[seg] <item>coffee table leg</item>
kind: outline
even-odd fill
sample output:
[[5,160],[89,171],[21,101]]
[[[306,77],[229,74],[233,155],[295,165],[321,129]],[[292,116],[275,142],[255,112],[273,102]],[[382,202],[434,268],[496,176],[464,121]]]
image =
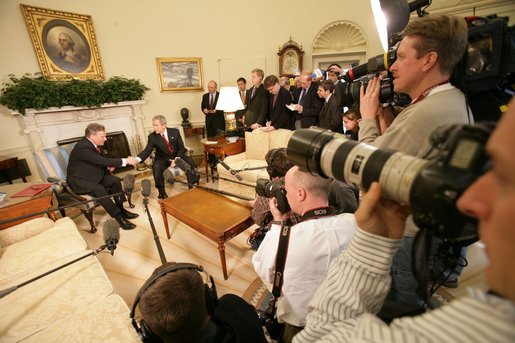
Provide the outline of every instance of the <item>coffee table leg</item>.
[[208,184],[209,182],[208,165],[208,154],[206,150],[204,150],[205,165],[206,181]]
[[161,208],[161,212],[163,220],[164,225],[166,230],[167,238],[170,239],[171,237],[170,233],[169,228],[167,217],[167,212],[166,212],[163,204],[161,202],[160,204]]
[[221,260],[222,268],[225,281],[226,280],[228,279],[225,254],[225,249],[224,242],[219,242],[218,244],[218,248]]

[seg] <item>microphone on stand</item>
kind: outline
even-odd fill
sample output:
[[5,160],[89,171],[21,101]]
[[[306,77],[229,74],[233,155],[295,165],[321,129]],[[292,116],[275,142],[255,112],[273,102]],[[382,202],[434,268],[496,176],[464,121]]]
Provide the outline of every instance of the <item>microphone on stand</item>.
[[163,172],[163,176],[165,181],[166,182],[172,185],[174,184],[176,180],[172,173],[169,169],[167,169]]
[[152,218],[150,213],[148,209],[148,197],[152,191],[150,190],[151,186],[149,179],[144,179],[141,183],[141,192],[144,197],[143,201],[144,209],[147,214],[148,218],[153,234],[156,245],[160,258],[162,264],[166,264],[167,262],[164,252],[162,247]]
[[[0,299],[24,286],[40,279],[55,272],[86,258],[90,256],[95,256],[107,248],[111,253],[111,255],[114,255],[114,250],[116,249],[116,245],[119,241],[120,235],[119,230],[120,226],[114,219],[110,219],[104,224],[103,231],[103,235],[105,243],[95,250],[51,270],[19,284],[3,290],[0,290]],[[117,228],[114,223],[112,222],[116,223]]]
[[239,175],[237,171],[231,169],[229,165],[228,165],[224,162],[221,160],[216,161],[219,163],[234,176],[240,181],[242,181],[243,180],[241,176]]
[[119,242],[120,236],[120,225],[115,219],[111,218],[106,221],[103,228],[103,237],[106,247],[111,253],[112,256],[116,247],[117,243]]
[[132,204],[131,199],[131,195],[134,189],[135,181],[135,176],[132,174],[128,174],[123,177],[123,187],[125,194],[126,194],[129,205],[130,208],[134,208],[136,206]]

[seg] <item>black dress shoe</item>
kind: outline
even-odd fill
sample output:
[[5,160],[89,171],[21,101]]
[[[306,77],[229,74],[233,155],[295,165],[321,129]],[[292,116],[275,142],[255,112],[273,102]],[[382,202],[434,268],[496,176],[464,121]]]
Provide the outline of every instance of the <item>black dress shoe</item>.
[[121,210],[121,215],[126,219],[133,219],[138,217],[139,215],[140,214],[130,212],[124,209]]
[[118,214],[115,218],[116,220],[120,225],[123,230],[131,230],[135,228],[136,226],[136,225],[130,222],[124,217],[120,215],[119,217]]
[[160,192],[159,191],[158,199],[164,199],[168,198],[168,196],[166,192],[164,191]]

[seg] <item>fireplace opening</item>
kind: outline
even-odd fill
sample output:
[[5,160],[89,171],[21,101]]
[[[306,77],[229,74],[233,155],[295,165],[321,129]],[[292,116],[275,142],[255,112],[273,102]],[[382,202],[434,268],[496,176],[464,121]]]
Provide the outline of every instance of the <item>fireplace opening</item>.
[[[101,146],[102,153],[105,157],[114,158],[125,158],[131,154],[129,145],[125,133],[122,131],[117,131],[115,132],[106,133],[106,141],[102,147]],[[57,145],[62,146],[66,148],[71,152],[75,144],[83,138],[82,136],[57,141]],[[135,169],[130,164],[124,167],[116,168],[112,173],[119,173],[125,171]]]

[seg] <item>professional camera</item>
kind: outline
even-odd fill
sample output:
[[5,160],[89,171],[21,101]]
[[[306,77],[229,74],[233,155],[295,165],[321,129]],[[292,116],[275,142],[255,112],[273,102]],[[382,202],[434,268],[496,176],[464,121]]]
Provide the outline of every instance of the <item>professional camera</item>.
[[320,129],[302,129],[294,131],[287,146],[287,158],[302,170],[325,177],[330,177],[368,189],[372,182],[377,181],[381,184],[383,197],[411,205],[414,221],[419,228],[429,230],[439,237],[459,241],[477,240],[477,221],[462,214],[455,206],[455,202],[465,189],[483,173],[489,162],[483,149],[494,125],[460,125],[444,126],[434,131],[431,140],[434,149],[439,151],[434,159],[429,161],[391,150],[379,149],[369,145],[348,140],[342,135]]
[[[374,77],[378,75],[374,74],[368,74],[352,82],[348,83],[339,83],[341,94],[341,102],[342,106],[350,106],[356,102],[360,103],[359,102],[360,96],[360,88],[362,84],[366,90],[369,81]],[[387,103],[392,101],[394,95],[393,88],[393,84],[390,78],[386,78],[380,80],[380,90],[379,97],[381,103]]]
[[286,197],[286,192],[284,188],[284,182],[280,181],[278,182],[274,182],[270,180],[262,178],[258,178],[256,182],[255,190],[258,195],[263,196],[269,198],[275,197],[277,201],[277,206],[281,213],[285,214],[291,210]]

